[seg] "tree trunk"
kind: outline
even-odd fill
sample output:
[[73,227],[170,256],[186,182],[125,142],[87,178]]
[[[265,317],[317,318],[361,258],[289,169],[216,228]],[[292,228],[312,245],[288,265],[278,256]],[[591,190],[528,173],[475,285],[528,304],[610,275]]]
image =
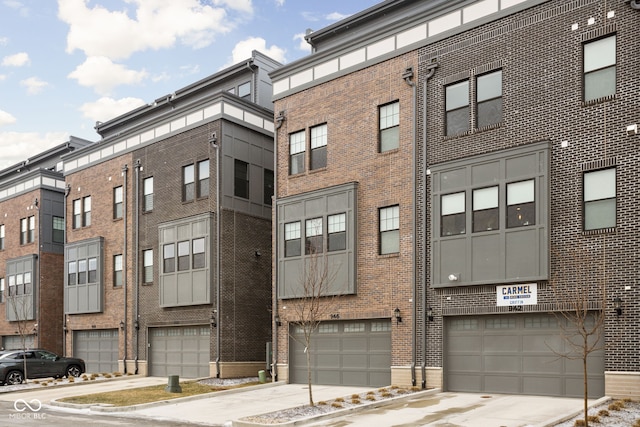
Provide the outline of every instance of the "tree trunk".
[[587,362],[587,355],[585,354],[583,358],[583,367],[584,389],[584,411],[585,427],[588,427],[589,424],[588,419],[588,385]]
[[309,396],[309,405],[313,407],[314,406],[315,406],[313,399],[312,390],[312,382],[311,367],[311,363],[310,350],[308,344],[306,350],[307,371]]

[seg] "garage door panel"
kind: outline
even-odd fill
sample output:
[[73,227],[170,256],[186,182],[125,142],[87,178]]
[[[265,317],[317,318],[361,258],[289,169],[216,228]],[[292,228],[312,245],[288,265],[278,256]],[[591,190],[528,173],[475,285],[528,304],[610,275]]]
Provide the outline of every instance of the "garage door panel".
[[483,392],[484,391],[495,393],[519,394],[520,381],[518,377],[511,376],[493,375],[486,375],[484,379],[485,383]]
[[487,355],[484,359],[485,364],[484,367],[485,372],[514,372],[516,373],[521,371],[521,366],[519,358],[515,358],[511,356],[507,355]]
[[[310,346],[312,369],[312,384],[344,385],[385,386],[390,384],[391,378],[390,372],[391,364],[391,333],[390,320],[382,320],[370,321],[362,321],[330,322],[324,322],[312,336]],[[290,341],[290,381],[294,383],[307,383],[306,362],[302,333],[301,329],[293,329]]]
[[90,373],[107,373],[116,372],[118,368],[119,349],[118,344],[118,331],[115,329],[111,330],[102,330],[74,331],[73,356],[85,359],[86,371]]
[[511,334],[507,335],[493,336],[490,335],[485,337],[484,342],[484,346],[483,348],[485,352],[517,353],[520,351],[520,337],[516,335]]
[[209,376],[209,366],[210,352],[209,348],[210,336],[210,329],[207,325],[206,326],[153,328],[149,331],[150,341],[150,376],[157,376],[178,375],[184,378],[195,378]]
[[[447,319],[445,326],[444,383],[447,390],[454,391],[515,393],[575,397],[582,397],[582,362],[561,357],[555,352],[563,352],[569,347],[563,338],[563,333],[556,316],[549,314],[505,314],[486,316],[463,316]],[[589,390],[589,398],[601,397],[604,393],[604,350],[598,350],[589,357],[588,366],[590,381],[594,384]]]

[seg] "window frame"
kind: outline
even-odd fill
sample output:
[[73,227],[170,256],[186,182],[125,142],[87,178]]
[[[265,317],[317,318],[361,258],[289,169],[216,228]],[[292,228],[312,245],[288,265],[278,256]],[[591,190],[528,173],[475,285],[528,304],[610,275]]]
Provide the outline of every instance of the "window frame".
[[124,190],[123,186],[118,186],[113,188],[113,220],[123,219],[123,211],[124,203],[123,205],[124,197]]
[[302,130],[289,134],[289,175],[305,174],[306,168],[306,130]]
[[113,256],[113,287],[123,287],[123,280],[124,260],[122,254],[117,254]]
[[[347,216],[346,211],[342,213],[330,214],[327,215],[327,252],[332,252],[347,250]],[[338,242],[338,247],[335,247],[333,242]]]
[[378,106],[378,152],[383,153],[399,149],[399,117],[400,113],[399,110],[400,104],[399,99],[388,103]]
[[[618,173],[616,165],[611,167],[584,171],[582,178],[582,188],[583,186],[582,198],[583,222],[582,227],[585,232],[594,232],[600,230],[609,230],[617,227],[617,192]],[[608,188],[609,191],[613,190],[613,196],[607,197],[591,198],[587,199],[587,192],[592,192],[594,191],[587,187],[588,183],[586,182],[588,176],[600,175],[597,181],[602,182],[604,181],[601,174],[612,170],[613,176],[613,188]],[[588,227],[589,219],[588,217],[593,216],[587,211],[591,211],[594,209],[588,209],[588,205],[603,205],[604,202],[610,202],[613,201],[613,223],[595,227]],[[601,193],[603,189],[600,189],[599,193]]]
[[245,199],[250,199],[250,164],[242,160],[236,158],[234,161],[234,196]]
[[327,168],[328,158],[327,160],[328,130],[327,122],[310,128],[310,170],[315,170]]
[[[471,112],[470,93],[470,85],[469,78],[448,84],[444,87],[445,117],[445,136],[453,136],[463,134],[471,130],[470,117]],[[466,103],[455,103],[450,106],[450,97],[453,102],[454,92],[450,95],[449,91],[453,92],[457,87],[462,87],[463,85],[466,89]],[[455,119],[461,119],[464,113],[465,121],[465,127],[461,126],[462,122],[460,120],[460,125],[453,128],[450,127],[450,123],[459,123]]]
[[[471,201],[472,205],[471,209],[472,231],[474,233],[489,231],[495,231],[500,229],[500,193],[498,184],[493,186],[474,188],[471,191]],[[489,204],[485,201],[481,206],[477,207],[477,200],[476,196],[480,194],[481,192],[487,194],[488,190],[493,190],[491,195],[493,203]],[[496,224],[492,227],[487,225],[490,224]]]
[[55,243],[64,244],[65,240],[66,226],[64,217],[54,216],[52,218],[52,242]]
[[[379,255],[385,255],[396,254],[400,252],[400,217],[399,204],[378,208],[379,239],[378,250]],[[389,243],[390,238],[394,238],[392,247],[386,247]]]
[[[584,103],[596,102],[602,99],[608,99],[616,95],[617,91],[617,71],[618,67],[617,52],[617,34],[613,33],[594,39],[586,41],[582,44],[582,98]],[[592,58],[588,57],[587,47],[602,43],[609,39],[613,39],[613,62],[593,68],[588,68],[587,62],[593,62]],[[603,94],[598,94],[598,96],[588,96],[588,82],[594,75],[598,75],[602,76],[603,72],[613,70],[613,91]],[[593,57],[605,57],[601,52],[595,52]],[[599,83],[608,78],[608,75],[601,79],[597,79]]]
[[4,250],[5,248],[5,224],[0,224],[0,250]]
[[305,255],[310,256],[321,254],[324,252],[324,234],[323,230],[324,226],[324,222],[323,217],[305,218]]
[[[536,225],[536,213],[537,209],[536,190],[536,179],[523,179],[525,180],[510,181],[505,184],[505,199],[506,219],[505,227],[508,229],[531,226]],[[510,186],[514,186],[531,182],[532,186],[532,200],[527,201],[523,201],[519,203],[510,203],[510,194],[509,190]],[[526,221],[522,221],[521,215],[515,213],[523,208],[521,207],[527,207],[528,209],[524,212],[527,217]],[[511,223],[511,219],[516,215],[520,216],[515,223]],[[515,212],[511,207],[520,206],[515,208]],[[526,215],[529,211],[531,216]]]
[[270,206],[272,206],[273,201],[275,178],[274,171],[270,169],[263,168],[263,204]]
[[150,176],[143,179],[143,183],[142,187],[143,191],[143,212],[151,212],[154,207],[154,177]]
[[142,251],[143,268],[142,271],[142,284],[149,284],[153,283],[153,272],[154,256],[153,249],[147,249]]
[[210,191],[210,163],[209,159],[205,159],[197,162],[197,181],[196,196],[198,199],[205,198],[209,197]]
[[182,166],[182,202],[184,203],[191,202],[195,200],[195,164],[191,164]]
[[[302,224],[300,220],[294,221],[284,224],[284,258],[294,257],[298,257],[302,255],[302,232],[301,228]],[[289,248],[290,249],[296,248],[296,251],[289,252]],[[298,242],[296,246],[294,242]],[[298,227],[294,227],[295,224]]]
[[[466,196],[466,191],[457,191],[459,192],[448,193],[440,195],[440,237],[458,236],[466,234],[467,203]],[[458,209],[454,210],[447,209],[445,214],[445,204],[444,200],[451,198],[454,204],[456,201],[452,199],[457,196],[458,197],[462,196],[462,200],[463,206],[462,210]],[[454,223],[451,225],[445,225],[445,218],[452,218],[452,221],[446,221],[448,223]],[[451,232],[447,232],[446,230],[452,230]],[[462,228],[459,227],[462,222]]]
[[[503,82],[503,73],[501,68],[499,69],[495,69],[475,76],[475,116],[474,114],[475,122],[475,129],[480,129],[499,124],[503,121],[503,97],[504,93]],[[481,92],[485,91],[480,89],[485,87],[485,85],[481,85],[480,82],[492,77],[499,74],[500,86],[499,94],[494,96],[481,97]],[[499,120],[495,121],[486,120],[486,122],[481,122],[481,110],[485,110],[481,106],[489,105],[498,100],[500,100],[499,105]]]

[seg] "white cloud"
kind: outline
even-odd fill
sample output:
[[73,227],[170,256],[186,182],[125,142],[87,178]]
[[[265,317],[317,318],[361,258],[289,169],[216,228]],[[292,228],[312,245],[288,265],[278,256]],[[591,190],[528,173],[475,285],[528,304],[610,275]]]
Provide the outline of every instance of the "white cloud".
[[39,93],[46,87],[50,84],[42,80],[37,77],[31,77],[20,81],[20,85],[27,88],[27,93],[30,95],[35,95]]
[[293,39],[298,41],[299,42],[297,48],[299,50],[307,52],[311,52],[311,45],[306,41],[305,37],[305,33],[300,33],[295,35],[294,35]]
[[268,48],[266,46],[266,41],[262,38],[256,37],[252,37],[239,42],[235,46],[232,51],[232,56],[231,61],[223,66],[222,69],[238,63],[244,60],[251,58],[253,50],[256,50],[281,63],[285,63],[285,58],[286,50],[274,45]]
[[334,12],[325,16],[325,20],[326,19],[330,21],[338,21],[346,18],[350,16],[349,14],[342,14],[338,12]]
[[65,132],[51,132],[43,134],[32,132],[0,132],[0,149],[4,153],[0,158],[0,169],[4,169],[23,161],[37,153],[42,152],[61,144],[69,140],[69,135]]
[[[58,18],[70,25],[67,37],[67,52],[72,53],[77,49],[83,51],[88,56],[104,56],[113,60],[127,58],[133,53],[151,49],[155,50],[173,47],[178,42],[195,49],[205,47],[211,44],[216,34],[223,34],[229,32],[233,25],[227,17],[224,9],[202,4],[199,0],[127,0],[128,4],[135,7],[135,19],[130,18],[127,10],[111,11],[99,5],[88,8],[86,0],[58,0],[59,9]],[[251,9],[251,3],[247,0],[216,0],[215,3],[232,4],[234,9]]]
[[11,66],[18,67],[26,65],[29,63],[29,58],[28,53],[22,52],[12,55],[6,56],[3,58],[2,65],[5,66]]
[[285,2],[285,0],[275,0],[276,6],[280,7],[284,6]]
[[72,72],[68,76],[69,78],[76,79],[80,85],[87,87],[91,87],[98,93],[102,95],[107,95],[115,87],[119,85],[126,84],[130,85],[139,83],[149,76],[145,70],[139,71],[129,70],[123,65],[113,63],[109,58],[96,56],[92,56],[87,58],[84,63],[80,65]]
[[0,126],[11,124],[16,122],[16,118],[9,113],[2,110],[0,110]]
[[226,6],[232,9],[242,12],[249,13],[253,13],[252,0],[214,0],[213,3],[215,5],[219,5]]
[[9,40],[7,37],[0,37],[0,46],[6,46],[8,44]]
[[1,81],[5,80],[7,76],[3,74],[0,74],[0,81]]
[[84,116],[95,121],[105,122],[127,112],[135,109],[145,104],[143,100],[136,98],[124,98],[116,100],[109,97],[102,97],[95,102],[83,104],[80,109]]
[[19,11],[20,15],[24,17],[28,17],[29,15],[29,8],[25,6],[22,2],[15,0],[3,0],[3,4],[8,7]]

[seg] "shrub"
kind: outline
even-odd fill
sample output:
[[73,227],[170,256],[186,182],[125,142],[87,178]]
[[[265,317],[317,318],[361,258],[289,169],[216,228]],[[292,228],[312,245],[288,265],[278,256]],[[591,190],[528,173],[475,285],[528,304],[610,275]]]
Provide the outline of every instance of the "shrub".
[[399,389],[399,386],[394,385],[390,387],[390,388],[394,390]]
[[323,401],[321,401],[316,404],[322,406],[327,405],[327,402]]
[[335,402],[344,402],[344,398],[340,397],[338,398],[337,399],[336,397]]
[[352,399],[351,403],[356,405],[361,403],[360,399],[358,398],[352,398]]
[[393,394],[387,391],[381,393],[381,396],[385,398],[388,398],[393,396]]
[[407,390],[403,389],[397,389],[396,392],[398,394],[403,394],[407,393]]
[[337,402],[333,402],[331,405],[332,407],[337,408],[341,408],[344,406],[341,403]]
[[388,391],[386,388],[381,388],[378,390],[380,393],[384,393]]
[[603,409],[598,412],[599,417],[600,416],[605,417],[610,415],[608,410],[604,409]]
[[71,376],[68,378],[68,382],[70,383],[74,383],[75,381],[75,377]]
[[633,427],[640,427],[640,419],[637,419],[632,426]]
[[620,401],[616,401],[612,403],[608,406],[608,408],[609,410],[616,411],[620,410],[625,407],[624,402]]
[[359,397],[359,394],[352,394],[351,397],[353,399],[359,399],[360,395]]
[[376,393],[373,391],[368,391],[367,393],[368,397],[369,395],[373,395]]
[[376,401],[376,399],[375,395],[371,394],[368,394],[366,398],[368,400],[372,401]]

